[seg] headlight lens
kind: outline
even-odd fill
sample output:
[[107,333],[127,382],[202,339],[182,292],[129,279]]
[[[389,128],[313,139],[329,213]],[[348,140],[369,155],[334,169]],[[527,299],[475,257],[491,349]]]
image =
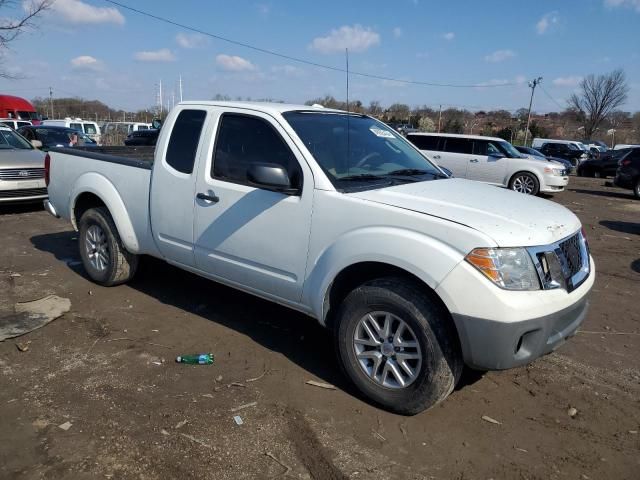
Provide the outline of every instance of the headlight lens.
[[559,168],[545,167],[545,170],[544,168],[545,173],[550,173],[557,176],[562,176],[566,173],[565,172],[564,168]]
[[468,254],[465,259],[499,287],[509,290],[540,290],[540,285],[537,272],[529,254],[524,248],[477,248]]

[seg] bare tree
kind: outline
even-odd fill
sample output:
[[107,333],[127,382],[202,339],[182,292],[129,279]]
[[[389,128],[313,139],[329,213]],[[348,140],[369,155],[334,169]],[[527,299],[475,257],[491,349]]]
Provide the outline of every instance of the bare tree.
[[625,102],[627,98],[628,88],[624,71],[619,69],[605,75],[589,75],[581,81],[579,87],[580,91],[571,95],[568,100],[569,107],[574,109],[580,113],[581,122],[584,128],[584,135],[586,139],[590,138],[601,123],[609,114]]
[[[10,46],[16,39],[20,35],[27,29],[33,26],[33,19],[51,6],[54,0],[33,0],[25,2],[20,2],[16,0],[0,0],[0,55],[4,55]],[[0,65],[0,78],[16,78],[6,72]],[[18,12],[17,16],[13,15]]]

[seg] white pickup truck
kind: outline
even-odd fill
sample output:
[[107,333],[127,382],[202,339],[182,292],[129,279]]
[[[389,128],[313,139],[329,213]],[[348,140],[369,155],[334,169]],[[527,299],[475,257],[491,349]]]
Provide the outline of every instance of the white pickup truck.
[[336,349],[345,373],[366,397],[385,408],[403,414],[415,414],[441,401],[453,390],[464,364],[479,369],[504,369],[522,365],[554,350],[576,331],[585,317],[595,272],[585,236],[577,216],[557,203],[462,179],[449,178],[397,132],[368,116],[316,107],[261,103],[183,102],[173,109],[162,128],[153,157],[144,158],[144,150],[111,149],[109,155],[76,149],[52,149],[45,163],[49,197],[44,206],[52,215],[68,219],[79,232],[80,255],[91,279],[107,287],[129,281],[136,271],[139,255],[150,255],[197,274],[306,313],[334,332]]

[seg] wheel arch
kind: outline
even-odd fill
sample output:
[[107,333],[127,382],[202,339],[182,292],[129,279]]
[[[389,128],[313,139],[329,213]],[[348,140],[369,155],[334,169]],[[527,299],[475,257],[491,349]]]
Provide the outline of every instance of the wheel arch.
[[103,176],[93,172],[89,172],[79,177],[73,186],[70,198],[70,218],[74,229],[78,230],[81,215],[89,209],[103,206],[107,209],[115,224],[119,235],[125,248],[132,253],[139,253],[139,242],[125,205],[117,190],[113,184]]
[[510,176],[507,185],[510,190],[511,188],[511,184],[515,177],[520,174],[525,173],[534,176],[538,182],[538,188],[541,189],[542,187],[543,182],[540,175],[536,172],[533,170],[523,169],[519,169],[514,173]]

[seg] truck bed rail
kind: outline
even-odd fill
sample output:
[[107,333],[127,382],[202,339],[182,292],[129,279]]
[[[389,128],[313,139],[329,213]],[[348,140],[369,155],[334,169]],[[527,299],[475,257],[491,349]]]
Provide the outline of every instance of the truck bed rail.
[[133,147],[121,146],[103,146],[101,147],[81,147],[65,148],[59,147],[52,148],[48,151],[62,153],[81,157],[96,160],[124,165],[150,170],[153,166],[155,146],[137,146]]

